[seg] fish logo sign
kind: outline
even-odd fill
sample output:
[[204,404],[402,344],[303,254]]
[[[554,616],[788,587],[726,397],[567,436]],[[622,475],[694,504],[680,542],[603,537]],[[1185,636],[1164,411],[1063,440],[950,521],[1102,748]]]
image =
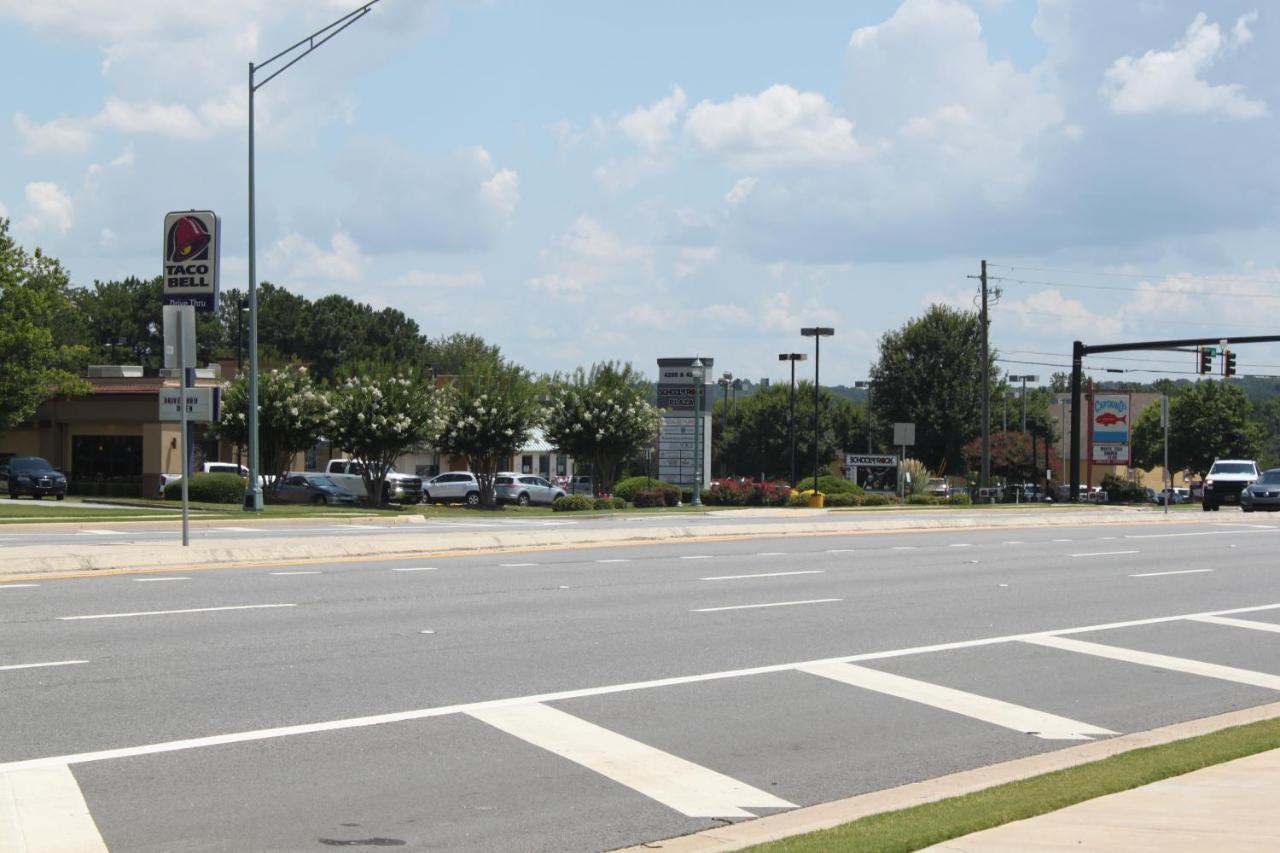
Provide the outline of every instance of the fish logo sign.
[[1096,422],[1106,427],[1112,427],[1118,424],[1127,422],[1127,415],[1118,416],[1112,412],[1108,411],[1096,417]]

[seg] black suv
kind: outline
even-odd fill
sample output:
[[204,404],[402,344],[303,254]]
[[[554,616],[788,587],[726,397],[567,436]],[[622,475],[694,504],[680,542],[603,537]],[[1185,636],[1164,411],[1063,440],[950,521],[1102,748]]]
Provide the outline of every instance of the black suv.
[[67,490],[67,481],[64,475],[53,468],[47,460],[39,457],[25,457],[15,456],[0,464],[0,486],[7,486],[8,497],[15,499],[27,493],[38,500],[46,495],[53,495],[58,500],[64,500]]
[[1239,505],[1241,492],[1259,478],[1259,470],[1256,462],[1252,460],[1239,460],[1225,459],[1214,462],[1204,481],[1202,496],[1202,507],[1204,511],[1218,510],[1223,503]]

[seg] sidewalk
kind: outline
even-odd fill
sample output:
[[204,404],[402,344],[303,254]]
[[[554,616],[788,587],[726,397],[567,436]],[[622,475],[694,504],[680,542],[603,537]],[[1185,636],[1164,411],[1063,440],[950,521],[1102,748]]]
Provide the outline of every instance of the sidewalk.
[[1165,853],[1197,853],[1210,850],[1225,853],[1280,850],[1280,750],[1273,750],[1081,803],[1037,817],[1008,824],[945,842],[926,849],[951,853],[1056,853],[1060,851],[1161,851]]

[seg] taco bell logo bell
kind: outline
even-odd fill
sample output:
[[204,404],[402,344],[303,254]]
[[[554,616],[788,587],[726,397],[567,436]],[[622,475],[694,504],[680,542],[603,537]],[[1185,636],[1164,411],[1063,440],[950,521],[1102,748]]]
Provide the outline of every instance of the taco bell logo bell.
[[163,290],[165,304],[189,304],[202,311],[212,311],[216,308],[218,291],[220,221],[212,211],[192,211],[167,213],[164,221]]

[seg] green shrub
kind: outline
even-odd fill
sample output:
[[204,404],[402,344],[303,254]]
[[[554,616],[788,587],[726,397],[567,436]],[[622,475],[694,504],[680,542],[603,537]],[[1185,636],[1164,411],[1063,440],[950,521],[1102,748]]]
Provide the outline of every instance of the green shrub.
[[898,503],[896,496],[892,496],[880,493],[867,493],[863,498],[863,506],[885,506]]
[[[237,475],[228,473],[196,473],[191,478],[188,490],[189,500],[208,503],[231,504],[241,504],[247,487],[247,480]],[[180,478],[167,484],[164,492],[165,500],[180,500],[182,482]]]
[[552,504],[553,511],[558,512],[566,512],[591,510],[595,508],[595,503],[593,498],[583,495],[568,495],[556,499]]
[[659,489],[652,490],[644,490],[633,493],[632,504],[638,508],[646,508],[665,507],[672,504],[668,504],[667,500],[668,496],[672,496],[672,492]]
[[620,497],[615,496],[606,498],[602,497],[593,499],[593,507],[597,510],[625,509],[627,502]]
[[961,493],[952,495],[945,500],[948,505],[972,505],[972,500],[968,494]]
[[911,505],[936,505],[941,503],[941,499],[933,496],[922,494],[912,494],[907,498],[907,503]]
[[[863,489],[851,481],[830,474],[819,476],[817,490],[827,495],[850,493],[855,494],[864,493]],[[811,476],[800,481],[796,488],[802,491],[814,489],[814,478]]]
[[808,496],[799,491],[793,491],[788,500],[788,506],[793,507],[808,507]]
[[852,493],[836,493],[825,496],[825,506],[832,507],[848,507],[861,505],[862,496]]
[[680,501],[686,505],[692,503],[693,492],[691,488],[686,488],[680,487]]
[[669,491],[678,496],[681,488],[672,484],[653,478],[642,476],[634,476],[621,480],[615,484],[612,492],[613,496],[622,498],[624,501],[635,502],[635,493],[642,491],[653,491],[658,490]]

